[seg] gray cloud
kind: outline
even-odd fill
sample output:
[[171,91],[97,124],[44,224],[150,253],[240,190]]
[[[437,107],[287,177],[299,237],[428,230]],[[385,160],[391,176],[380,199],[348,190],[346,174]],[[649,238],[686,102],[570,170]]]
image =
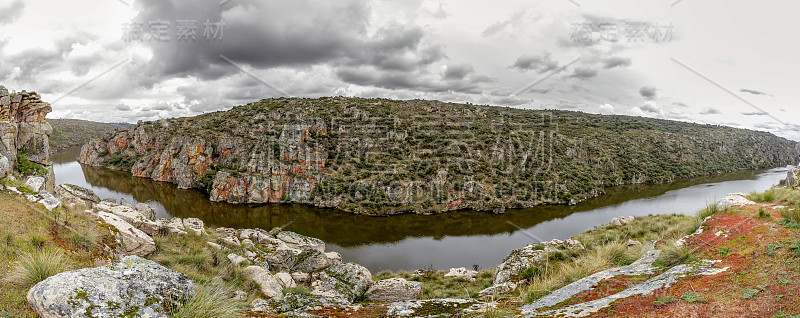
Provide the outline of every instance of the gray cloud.
[[657,98],[657,88],[652,86],[643,86],[639,91],[640,95],[643,97],[647,100],[653,100]]
[[769,114],[766,112],[743,112],[740,114],[747,116],[764,116]]
[[740,89],[740,92],[747,93],[755,95],[762,95],[773,96],[767,93],[756,90],[748,89]]
[[645,103],[644,105],[639,107],[641,110],[652,113],[656,114],[660,114],[663,112],[661,108],[660,108],[654,103]]
[[24,10],[25,6],[25,2],[21,0],[17,0],[11,2],[6,5],[0,7],[0,25],[8,24],[12,23],[18,19],[22,14]]
[[116,106],[116,110],[121,111],[130,111],[132,110],[130,106],[128,105],[122,104],[120,104]]
[[615,56],[605,59],[603,62],[604,66],[602,66],[606,69],[610,69],[616,67],[627,67],[631,65],[631,59],[629,58]]
[[446,79],[458,79],[458,80],[466,78],[469,75],[475,72],[473,65],[463,64],[459,64],[457,65],[448,65],[445,70],[443,76]]
[[510,25],[516,25],[520,23],[525,15],[525,11],[521,11],[516,13],[510,18],[506,20],[502,21],[496,22],[487,27],[481,34],[484,37],[489,37],[494,35],[500,32],[505,29]]
[[582,79],[587,79],[589,78],[596,77],[598,73],[599,72],[595,69],[590,68],[586,67],[576,67],[573,72],[574,73],[569,76],[572,77]]
[[542,55],[526,55],[520,56],[510,68],[515,68],[523,71],[534,70],[540,73],[542,73],[554,70],[559,67],[559,63],[551,59],[550,53],[546,52]]
[[702,115],[716,115],[721,114],[721,111],[717,109],[708,107],[710,108],[708,108],[703,109],[700,113]]

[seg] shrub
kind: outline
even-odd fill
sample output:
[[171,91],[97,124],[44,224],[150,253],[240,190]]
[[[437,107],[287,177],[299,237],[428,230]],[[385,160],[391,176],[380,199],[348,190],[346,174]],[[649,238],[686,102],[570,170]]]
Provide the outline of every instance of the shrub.
[[698,302],[707,303],[707,300],[701,296],[700,296],[693,291],[687,291],[682,294],[681,299],[689,303],[693,303]]
[[660,306],[675,302],[679,300],[673,297],[667,296],[665,297],[659,297],[659,299],[653,303],[653,305]]
[[238,308],[244,304],[236,300],[231,297],[231,293],[220,286],[209,286],[197,285],[196,293],[194,297],[180,301],[173,308],[171,317],[176,318],[196,318],[237,317],[243,317]]
[[780,215],[786,219],[796,223],[800,223],[800,210],[796,209],[794,209],[784,208],[780,210]]
[[30,244],[34,247],[38,249],[42,249],[46,243],[46,239],[39,234],[35,233],[30,235],[29,240]]
[[759,218],[763,219],[767,219],[771,218],[771,214],[767,212],[763,206],[759,208],[758,217]]
[[664,248],[662,249],[662,253],[656,261],[655,264],[668,267],[684,263],[693,259],[692,251],[693,250],[686,246],[676,246],[673,244],[669,244]]
[[47,170],[42,166],[36,163],[30,161],[27,155],[18,152],[17,157],[17,162],[16,167],[18,171],[24,175],[47,176]]
[[29,287],[51,276],[71,269],[72,263],[68,257],[59,250],[55,249],[45,249],[24,253],[18,258],[11,271],[6,279],[7,282],[17,284],[25,287]]
[[528,267],[521,271],[519,275],[519,278],[524,279],[528,279],[528,280],[541,275],[542,274],[538,267]]
[[87,251],[91,250],[96,246],[99,239],[98,235],[93,231],[82,228],[78,228],[73,231],[69,236],[69,241],[72,246],[83,249]]

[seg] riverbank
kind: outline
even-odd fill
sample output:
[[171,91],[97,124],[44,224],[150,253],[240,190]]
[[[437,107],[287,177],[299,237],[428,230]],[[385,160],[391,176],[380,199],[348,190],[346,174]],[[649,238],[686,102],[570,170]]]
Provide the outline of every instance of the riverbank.
[[[75,157],[59,154],[53,157],[57,183],[74,183],[91,189],[103,197],[123,198],[132,203],[144,202],[152,206],[160,217],[199,218],[212,227],[271,229],[291,223],[286,229],[305,235],[321,239],[327,243],[329,249],[365,266],[375,273],[385,270],[398,271],[432,267],[438,269],[477,265],[482,268],[493,267],[514,248],[529,243],[530,239],[520,228],[545,240],[570,238],[618,216],[645,216],[649,214],[691,214],[705,207],[707,203],[733,192],[765,191],[786,175],[786,168],[740,172],[681,181],[670,184],[625,186],[607,189],[604,196],[586,201],[574,206],[544,206],[520,210],[509,210],[500,215],[481,212],[455,212],[428,216],[402,215],[385,218],[354,215],[294,204],[238,205],[211,202],[198,191],[178,189],[175,185],[131,176],[127,173],[96,167],[83,166],[74,161]],[[470,253],[477,248],[483,253]]]
[[[454,270],[446,278],[446,272],[424,269],[414,272],[384,272],[373,275],[358,265],[352,264],[365,284],[357,291],[325,290],[328,268],[346,264],[334,253],[326,253],[324,242],[277,229],[270,231],[206,228],[195,220],[152,221],[163,226],[152,235],[153,248],[146,257],[187,277],[199,290],[223,281],[223,287],[216,286],[217,301],[234,304],[232,313],[249,314],[242,308],[250,308],[251,316],[298,310],[324,316],[353,315],[365,317],[392,315],[405,310],[468,311],[471,315],[496,317],[547,312],[606,298],[627,290],[682,264],[696,264],[701,259],[713,260],[716,264],[705,269],[715,273],[709,276],[678,278],[671,285],[659,287],[654,295],[633,295],[611,305],[598,308],[592,315],[642,316],[655,312],[665,315],[691,309],[711,314],[723,310],[724,316],[755,304],[767,316],[781,312],[794,313],[796,304],[774,307],[782,299],[793,299],[797,279],[792,238],[799,235],[794,205],[800,203],[800,194],[796,190],[776,189],[749,198],[771,203],[737,202],[746,205],[724,209],[714,204],[696,216],[666,215],[621,219],[574,237],[574,241],[533,243],[513,252],[498,267],[473,272],[469,269]],[[82,209],[58,209],[51,213],[21,196],[4,193],[0,196],[5,244],[3,277],[17,270],[22,254],[61,250],[61,264],[74,264],[69,267],[53,267],[53,272],[84,267],[95,267],[114,260],[120,248],[133,248],[130,244],[114,244],[116,232]],[[548,306],[531,307],[546,296],[565,293],[558,288],[577,282],[595,273],[633,264],[641,255],[649,255],[650,247],[661,252],[643,267],[646,274],[609,276]],[[3,310],[16,316],[34,316],[25,306],[26,285],[4,281],[2,287],[9,291],[0,301]],[[400,282],[401,288],[393,293],[420,300],[407,303],[375,303],[365,296],[372,286],[386,286],[381,282]],[[106,202],[99,205],[100,210],[123,217],[139,210]],[[320,300],[317,296],[331,292],[345,298]],[[252,275],[252,265],[270,269],[259,276]],[[147,220],[135,226],[147,230]],[[301,252],[281,255],[281,250]],[[634,308],[618,304],[635,304]],[[688,294],[686,285],[695,294]],[[754,264],[756,270],[745,268]]]

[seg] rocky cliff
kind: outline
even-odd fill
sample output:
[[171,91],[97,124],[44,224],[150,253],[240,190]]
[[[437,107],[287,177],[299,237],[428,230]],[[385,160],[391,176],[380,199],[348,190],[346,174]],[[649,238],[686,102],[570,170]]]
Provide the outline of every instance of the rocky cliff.
[[49,137],[52,132],[52,128],[45,120],[46,115],[52,111],[51,105],[42,101],[40,96],[35,92],[10,93],[5,87],[0,86],[0,157],[5,157],[12,168],[16,165],[18,154],[23,155],[32,162],[44,166],[48,178],[52,183],[52,169],[50,169],[49,152]]
[[296,99],[281,98],[260,101],[223,112],[145,123],[93,140],[83,147],[79,160],[85,164],[129,171],[135,176],[173,183],[179,187],[205,190],[213,201],[236,203],[296,202],[366,214],[428,213],[466,209],[501,212],[507,208],[522,208],[543,204],[571,204],[603,194],[604,187],[626,184],[670,182],[679,179],[747,169],[774,167],[798,163],[798,143],[766,133],[725,127],[624,116],[606,116],[564,111],[538,111],[415,100],[411,101],[346,98]]

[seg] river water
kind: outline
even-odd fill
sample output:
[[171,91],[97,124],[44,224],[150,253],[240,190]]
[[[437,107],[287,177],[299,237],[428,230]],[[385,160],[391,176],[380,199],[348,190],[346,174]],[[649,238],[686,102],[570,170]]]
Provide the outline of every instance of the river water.
[[568,238],[619,216],[678,213],[693,214],[707,204],[732,192],[765,191],[786,176],[787,168],[746,171],[678,181],[671,184],[624,186],[607,189],[607,194],[581,203],[576,206],[541,206],[529,209],[511,210],[501,215],[479,212],[456,212],[430,216],[404,215],[389,217],[369,217],[293,204],[251,205],[235,205],[211,202],[199,191],[178,189],[175,185],[134,177],[128,173],[81,165],[76,161],[80,148],[70,148],[53,155],[56,184],[69,183],[92,189],[101,198],[122,198],[132,203],[145,202],[156,208],[159,217],[198,217],[208,225],[238,228],[257,228],[268,229],[289,224],[285,229],[321,239],[328,244],[328,250],[340,252],[344,261],[362,264],[375,273],[381,270],[411,270],[431,267],[445,270],[451,267],[473,267],[489,268],[498,265],[510,251],[532,242]]

